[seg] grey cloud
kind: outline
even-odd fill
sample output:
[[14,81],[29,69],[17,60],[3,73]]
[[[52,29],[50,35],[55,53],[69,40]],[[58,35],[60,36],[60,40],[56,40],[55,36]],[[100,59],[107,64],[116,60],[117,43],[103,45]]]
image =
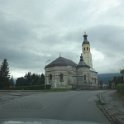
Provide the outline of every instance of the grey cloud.
[[9,46],[14,45],[16,46],[17,45],[24,43],[26,40],[27,42],[27,38],[29,41],[28,37],[29,38],[31,39],[33,34],[32,35],[31,29],[28,25],[21,21],[21,22],[18,20],[14,21],[12,20],[8,20],[3,17],[4,18],[0,19],[0,43],[2,47],[2,42],[5,46],[5,44],[8,45],[8,44],[5,43],[9,43],[9,45]]
[[[10,63],[12,68],[20,69],[24,70],[25,69],[33,71],[43,70],[45,65],[46,65],[48,60],[52,61],[54,59],[59,56],[59,52],[64,57],[70,58],[78,63],[83,39],[82,35],[85,30],[89,35],[88,39],[91,44],[91,48],[95,48],[98,51],[102,52],[104,55],[106,60],[105,63],[110,66],[111,61],[114,62],[111,68],[117,66],[119,69],[118,63],[122,63],[123,59],[124,47],[123,39],[124,33],[123,24],[122,26],[123,20],[117,20],[121,18],[123,14],[122,11],[123,8],[121,4],[119,6],[115,7],[116,9],[111,8],[95,17],[95,13],[99,7],[98,8],[93,8],[97,3],[102,4],[95,0],[95,3],[87,0],[83,1],[81,0],[77,1],[73,0],[63,0],[65,1],[51,0],[42,1],[36,0],[26,0],[28,1],[23,0],[19,1],[13,0],[14,1],[8,0],[4,2],[0,1],[0,59],[7,58]],[[104,68],[101,63],[100,67],[101,73]],[[119,16],[116,16],[116,21],[114,21],[114,14]],[[114,12],[117,10],[117,14]],[[99,8],[102,10],[103,8]]]
[[123,57],[124,49],[123,37],[124,35],[124,30],[123,26],[106,25],[97,25],[99,26],[92,27],[88,29],[89,38],[92,48],[94,48],[98,51],[102,52],[103,53],[105,58],[104,59],[102,64],[101,62],[101,67],[97,69],[100,70],[100,72],[116,72],[120,70],[120,68],[123,68],[124,64],[123,66],[124,55]]
[[[123,40],[124,32],[124,28],[119,26],[109,25],[98,25],[100,26],[93,27],[89,29],[88,30],[90,36],[89,37],[89,38],[91,41],[92,46],[97,48],[99,50],[107,54],[109,53],[113,53],[117,54],[118,53],[122,53],[124,51],[123,47],[124,48]],[[96,47],[97,46],[99,47]]]

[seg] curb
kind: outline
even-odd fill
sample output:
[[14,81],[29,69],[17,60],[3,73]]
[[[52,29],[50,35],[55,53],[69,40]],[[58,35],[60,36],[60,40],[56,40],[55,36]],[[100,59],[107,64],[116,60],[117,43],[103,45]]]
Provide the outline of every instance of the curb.
[[112,124],[124,124],[124,119],[123,121],[120,117],[119,119],[119,114],[116,114],[118,113],[110,109],[111,108],[107,106],[105,101],[104,100],[103,93],[99,93],[98,96],[98,104],[97,105],[98,107],[104,114],[111,123]]

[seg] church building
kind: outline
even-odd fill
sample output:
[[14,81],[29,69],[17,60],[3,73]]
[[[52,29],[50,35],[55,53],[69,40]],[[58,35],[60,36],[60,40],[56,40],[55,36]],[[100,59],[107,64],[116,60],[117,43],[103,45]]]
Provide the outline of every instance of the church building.
[[45,84],[47,85],[51,85],[52,88],[76,88],[80,89],[97,88],[98,86],[98,77],[97,73],[93,68],[92,59],[92,55],[90,49],[90,44],[87,38],[88,36],[85,32],[83,36],[84,38],[82,45],[82,52],[79,59],[79,63],[78,64],[67,58],[61,57],[61,56],[57,58],[53,61],[47,65],[45,67]]

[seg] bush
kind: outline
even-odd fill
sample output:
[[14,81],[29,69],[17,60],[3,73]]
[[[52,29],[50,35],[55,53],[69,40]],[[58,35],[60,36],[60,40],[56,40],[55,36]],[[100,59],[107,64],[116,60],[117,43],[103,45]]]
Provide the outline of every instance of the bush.
[[46,89],[51,89],[51,85],[46,85]]
[[41,90],[45,89],[45,86],[43,85],[34,85],[30,86],[17,86],[16,85],[15,90]]
[[122,94],[124,94],[124,84],[118,84],[117,87],[116,87],[118,92]]

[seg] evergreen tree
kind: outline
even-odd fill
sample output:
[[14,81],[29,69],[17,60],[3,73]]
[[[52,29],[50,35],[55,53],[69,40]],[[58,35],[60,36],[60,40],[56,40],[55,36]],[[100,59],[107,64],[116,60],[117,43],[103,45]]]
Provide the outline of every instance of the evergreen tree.
[[122,74],[122,81],[124,84],[124,69],[123,69],[121,71],[120,69],[120,73]]
[[34,73],[33,74],[30,72],[27,73],[27,75],[26,73],[24,77],[17,78],[16,82],[16,86],[30,86],[43,85],[45,84],[45,78],[44,74],[39,75]]
[[43,73],[41,75],[41,84],[45,84],[45,77]]
[[26,86],[26,79],[25,81],[24,77],[19,77],[21,78],[17,78],[16,82],[16,86]]
[[4,59],[0,68],[0,89],[7,88],[10,86],[9,79],[10,78],[9,71],[9,66],[7,60],[8,59]]
[[29,73],[25,74],[24,78],[25,78],[26,85],[28,86],[32,84],[32,76],[31,72],[27,72]]

